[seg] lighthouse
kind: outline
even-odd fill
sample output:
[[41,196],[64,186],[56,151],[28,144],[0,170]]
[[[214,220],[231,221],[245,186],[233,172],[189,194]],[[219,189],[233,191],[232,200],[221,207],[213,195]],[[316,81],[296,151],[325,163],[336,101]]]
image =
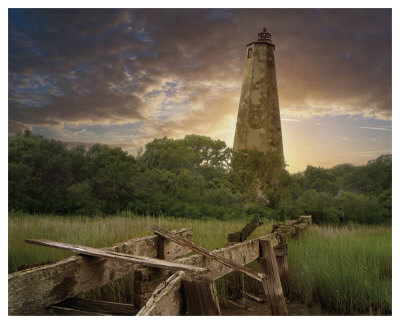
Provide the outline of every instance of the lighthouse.
[[244,77],[242,86],[233,148],[235,152],[246,149],[253,149],[263,152],[277,152],[281,157],[283,163],[284,159],[279,105],[276,73],[274,53],[275,46],[272,42],[270,33],[265,28],[258,35],[258,40],[246,45],[246,56]]

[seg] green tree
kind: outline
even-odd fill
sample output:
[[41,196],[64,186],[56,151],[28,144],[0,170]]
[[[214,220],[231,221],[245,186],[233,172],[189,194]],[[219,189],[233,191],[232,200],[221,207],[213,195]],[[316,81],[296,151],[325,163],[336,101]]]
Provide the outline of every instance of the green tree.
[[196,156],[195,166],[199,166],[212,167],[216,169],[220,169],[227,170],[231,156],[231,149],[227,147],[225,142],[220,140],[214,140],[209,137],[196,135],[186,135],[183,140],[184,146],[191,148]]
[[248,197],[250,201],[264,201],[265,204],[273,208],[276,207],[280,199],[280,190],[289,180],[289,176],[283,167],[281,158],[279,154],[275,152],[260,152],[256,150],[242,150],[233,154],[231,164],[231,180],[234,188],[235,188]]
[[314,189],[319,192],[326,192],[335,195],[337,194],[339,189],[335,182],[335,176],[330,170],[319,167],[315,167],[308,165],[304,173],[304,186],[308,189]]
[[139,159],[139,161],[145,165],[149,169],[164,169],[175,172],[179,171],[186,168],[193,168],[198,159],[198,158],[191,148],[185,145],[185,143],[181,140],[168,139],[167,137],[160,139],[156,139],[145,145],[145,151]]
[[73,180],[71,172],[66,144],[59,141],[44,138],[27,131],[23,134],[19,134],[13,138],[9,138],[9,200],[10,208],[19,208],[31,212],[63,212],[65,208],[65,198],[66,190]]
[[118,212],[126,207],[134,192],[134,179],[137,170],[135,158],[119,148],[111,148],[106,145],[95,144],[87,152],[88,174],[88,181],[91,188],[92,196],[101,201],[104,210],[108,213]]

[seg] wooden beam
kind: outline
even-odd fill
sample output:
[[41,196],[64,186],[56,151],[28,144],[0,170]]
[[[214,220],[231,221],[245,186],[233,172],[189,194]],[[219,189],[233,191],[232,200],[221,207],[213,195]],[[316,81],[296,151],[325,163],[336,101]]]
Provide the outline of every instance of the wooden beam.
[[185,274],[184,270],[175,273],[157,287],[153,294],[149,299],[146,304],[137,314],[137,316],[166,315],[178,315],[182,313],[182,308],[183,300],[181,292],[181,281]]
[[[127,275],[143,266],[111,259],[102,259],[84,256],[74,256],[52,264],[40,266],[9,274],[8,279],[8,315],[24,315],[35,314],[46,307],[86,292]],[[123,242],[104,249],[106,250],[157,258],[159,235],[152,235]],[[173,242],[167,240],[163,243],[165,260],[173,260],[180,256],[187,254],[190,250]],[[183,229],[173,233],[190,241],[193,237],[193,232],[189,229]]]
[[[152,297],[150,297],[145,306],[137,315],[183,315],[185,310],[183,304],[183,299],[181,291],[181,283],[182,277],[176,279],[177,273],[174,273],[173,278],[169,278],[167,282],[161,284],[154,292]],[[221,256],[227,259],[230,259],[239,264],[245,265],[258,259],[260,255],[259,237],[255,239],[250,240],[227,247],[210,251],[214,255]],[[198,277],[203,278],[212,280],[216,280],[233,271],[232,267],[225,266],[218,262],[202,255],[194,255],[174,261],[178,263],[190,264],[195,266],[206,267],[211,271]],[[261,237],[261,238],[270,240],[273,245],[279,245],[279,236],[274,233]],[[168,289],[164,288],[168,285]]]
[[260,240],[260,247],[261,255],[258,260],[259,270],[263,272],[266,275],[262,283],[263,283],[264,290],[272,312],[272,315],[288,315],[288,312],[282,288],[277,264],[272,244],[269,240]]
[[[222,248],[211,251],[212,254],[232,261],[237,264],[244,265],[251,263],[259,258],[260,254],[259,239],[269,239],[274,246],[279,244],[279,237],[276,233],[272,233],[265,236]],[[192,256],[176,260],[175,262],[189,264],[196,266],[208,268],[209,272],[198,276],[207,279],[216,280],[236,270],[228,266],[226,266],[215,260],[201,255],[192,255]]]
[[276,260],[278,267],[279,275],[282,287],[284,294],[288,294],[288,261],[287,257],[288,253],[288,248],[286,243],[282,243],[279,245],[274,247],[274,252],[276,259]]
[[203,315],[213,316],[217,315],[221,315],[218,297],[214,281],[208,280],[202,280],[190,278],[191,279],[182,279],[184,289],[184,293],[187,306],[188,315],[194,316]]
[[47,247],[51,247],[74,252],[80,254],[102,258],[111,259],[128,262],[145,266],[163,269],[181,271],[179,270],[184,270],[189,271],[193,273],[199,273],[206,272],[207,269],[197,267],[189,265],[184,265],[168,261],[141,256],[136,256],[128,254],[118,253],[120,252],[105,251],[100,249],[79,245],[77,245],[41,239],[26,239],[25,242],[38,245]]
[[60,316],[107,316],[107,314],[100,313],[74,309],[65,307],[57,306],[52,306],[49,308],[49,312]]
[[186,247],[201,255],[205,256],[213,260],[231,268],[234,270],[242,272],[251,277],[259,281],[262,281],[263,275],[232,261],[221,256],[216,255],[203,248],[198,246],[193,243],[182,238],[176,237],[174,234],[156,226],[152,226],[151,228],[155,233],[176,243]]
[[256,228],[262,225],[263,223],[261,218],[260,215],[256,215],[241,231],[233,233],[228,234],[228,242],[242,242],[246,240]]
[[77,298],[73,298],[64,301],[54,306],[59,307],[68,308],[76,310],[90,312],[99,313],[107,315],[136,315],[138,311],[132,304],[127,304],[111,302],[108,301],[94,300]]
[[243,292],[242,291],[243,295],[247,296],[247,297],[260,303],[264,303],[265,301],[265,299],[259,297],[252,294],[248,293],[244,291]]

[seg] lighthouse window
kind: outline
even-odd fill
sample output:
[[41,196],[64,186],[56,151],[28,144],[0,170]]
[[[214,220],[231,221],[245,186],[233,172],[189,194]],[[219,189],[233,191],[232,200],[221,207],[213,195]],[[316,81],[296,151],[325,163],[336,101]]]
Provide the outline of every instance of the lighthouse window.
[[248,49],[247,58],[252,58],[252,55],[253,49],[251,48]]

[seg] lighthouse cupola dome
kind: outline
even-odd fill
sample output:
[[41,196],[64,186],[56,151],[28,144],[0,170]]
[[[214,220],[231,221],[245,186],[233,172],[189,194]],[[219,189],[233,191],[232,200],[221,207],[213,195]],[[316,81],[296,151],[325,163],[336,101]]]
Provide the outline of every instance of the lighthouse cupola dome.
[[264,27],[262,32],[258,33],[258,41],[270,41],[271,43],[271,34],[267,31],[268,30]]

